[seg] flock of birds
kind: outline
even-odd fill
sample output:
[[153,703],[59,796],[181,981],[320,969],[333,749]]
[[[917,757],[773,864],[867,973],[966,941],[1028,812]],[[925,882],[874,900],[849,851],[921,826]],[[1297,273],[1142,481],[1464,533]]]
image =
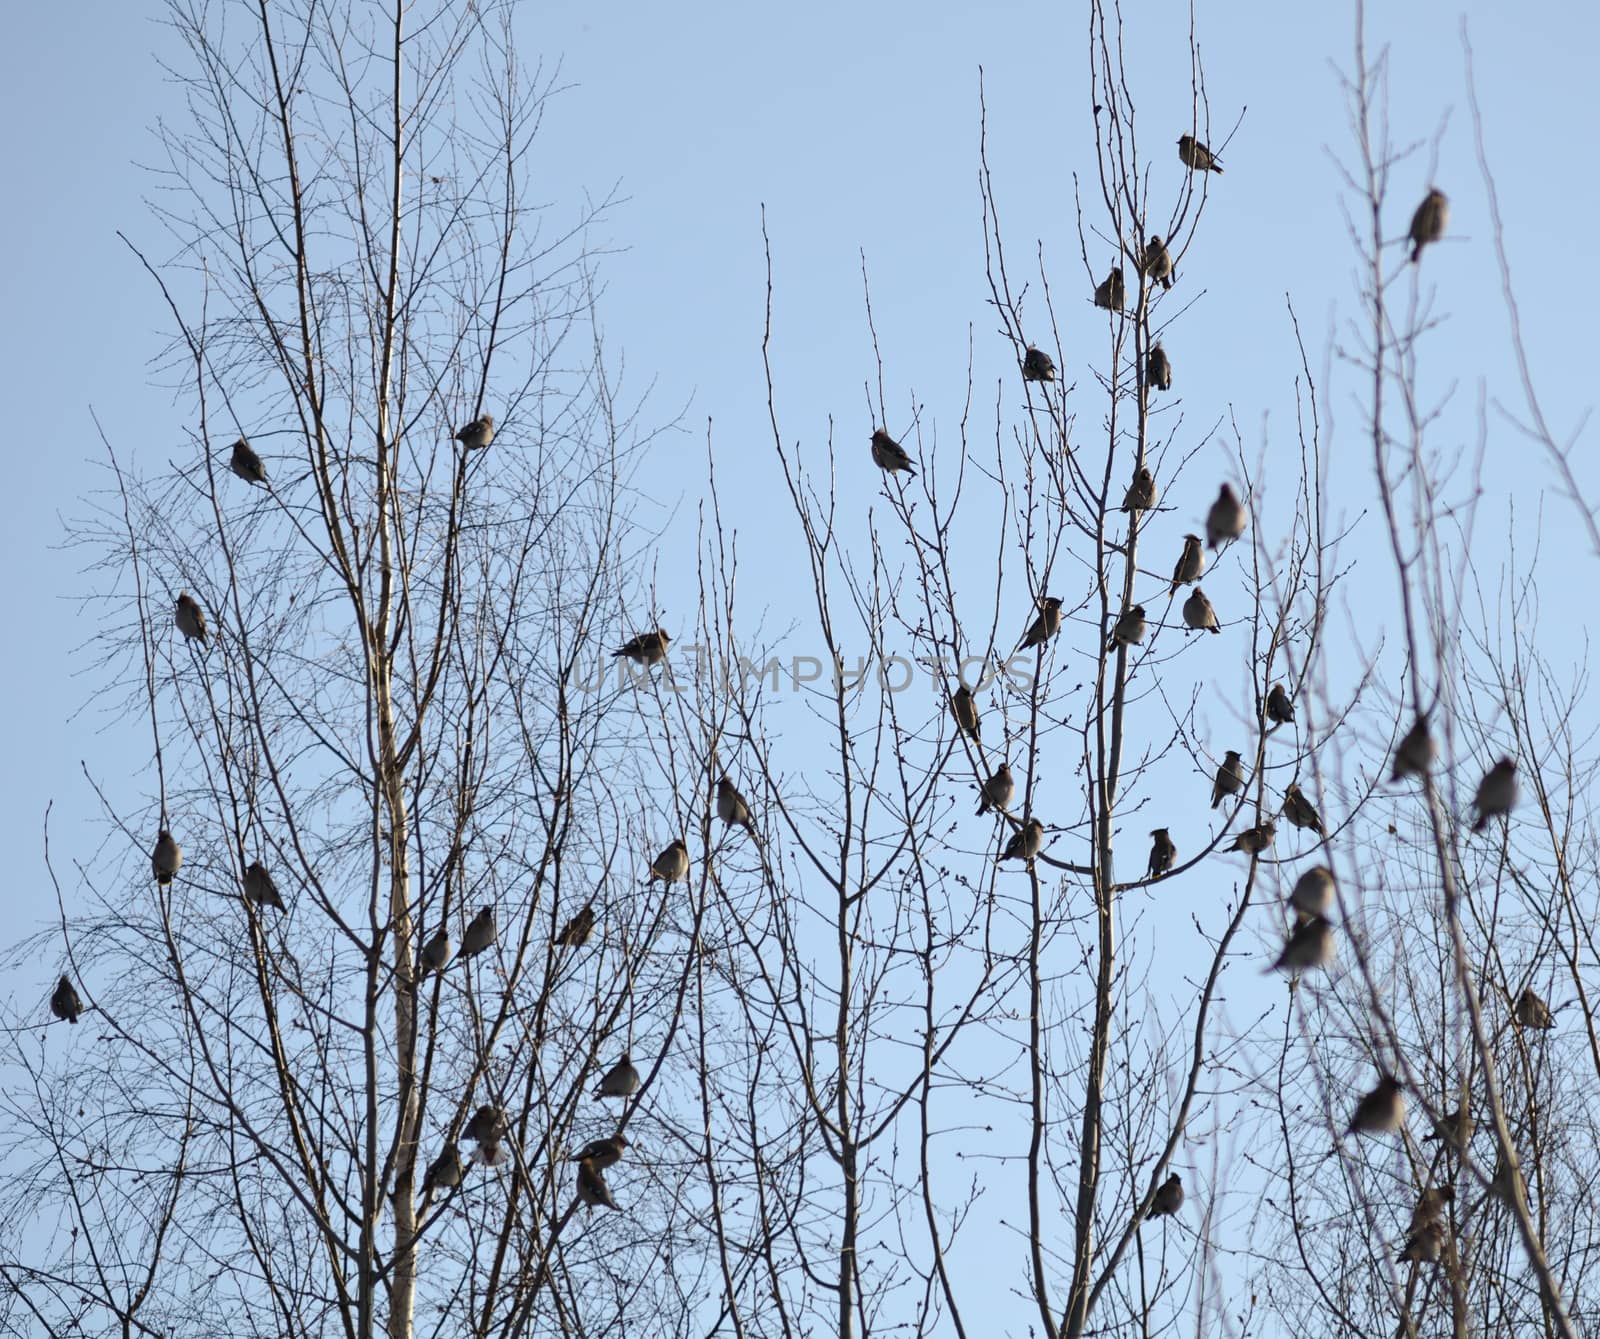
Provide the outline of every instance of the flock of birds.
[[[1331,869],[1319,864],[1299,877],[1288,898],[1297,922],[1273,968],[1298,972],[1326,967],[1335,954],[1334,930],[1328,918],[1337,890]],[[470,1165],[460,1145],[474,1144],[471,1160],[494,1167],[505,1162],[509,1125],[503,1107],[482,1104],[425,1171],[422,1197],[459,1187]],[[603,1175],[621,1160],[629,1142],[621,1130],[590,1142],[575,1154],[577,1199],[586,1206],[619,1208]],[[470,920],[454,958],[447,926],[427,938],[418,956],[417,980],[491,948],[497,936],[493,907],[485,906]],[[1207,562],[1200,535],[1186,533],[1168,594],[1193,585],[1181,611],[1187,629],[1220,633],[1217,615],[1197,582]],[[1399,1080],[1388,1074],[1359,1102],[1346,1133],[1389,1134],[1404,1124],[1405,1101]],[[1402,1260],[1438,1260],[1443,1242],[1440,1213],[1451,1187],[1424,1192]],[[1515,807],[1518,791],[1515,763],[1503,758],[1482,780],[1475,797],[1476,830]],[[1243,536],[1249,510],[1225,482],[1205,519],[1205,543],[1211,550]],[[1425,716],[1419,719],[1394,752],[1393,780],[1424,774],[1436,757]],[[1441,239],[1448,221],[1448,201],[1432,189],[1413,217],[1409,237],[1414,263],[1425,245]],[[635,635],[611,654],[648,668],[665,660],[671,638],[663,628]],[[997,811],[1008,819],[1016,783],[1003,760],[980,787],[979,816]],[[242,896],[254,906],[286,910],[270,871],[257,859],[244,869]],[[871,433],[871,459],[888,474],[916,475],[905,447],[880,428]],[[725,774],[716,785],[716,810],[722,823],[755,832],[749,805]],[[642,1080],[626,1051],[595,1088],[595,1099],[632,1098]],[[1017,650],[1041,648],[1060,632],[1062,601],[1046,596]],[[1170,289],[1174,278],[1173,260],[1161,237],[1151,234],[1137,256],[1140,273]],[[1134,524],[1157,504],[1158,490],[1150,469],[1138,468],[1120,507]],[[1044,827],[1031,816],[1018,825],[999,859],[1031,862],[1042,850]],[[162,827],[150,857],[157,883],[169,887],[182,865],[182,849],[169,830]],[[691,866],[687,844],[677,838],[650,863],[650,880],[686,881]],[[1147,634],[1146,610],[1135,603],[1121,613],[1112,627],[1107,650],[1139,645]],[[207,643],[207,617],[197,599],[179,592],[174,623],[187,642]],[[1212,809],[1245,788],[1241,754],[1230,749],[1217,770],[1212,787]],[[1292,825],[1324,834],[1322,819],[1296,783],[1289,784],[1281,812]],[[232,445],[230,471],[250,485],[269,483],[264,462],[243,437]],[[957,728],[979,745],[981,725],[974,696],[963,682],[949,700]],[[1167,828],[1153,830],[1147,875],[1157,880],[1172,871],[1177,851]],[[1205,144],[1186,134],[1178,140],[1179,158],[1191,171],[1223,173],[1221,164]],[[49,1000],[53,1016],[75,1024],[85,1009],[70,977],[63,975]],[[557,947],[579,947],[588,941],[597,920],[592,903],[570,918],[556,937]],[[1170,1216],[1182,1208],[1182,1178],[1174,1172],[1153,1194],[1147,1217]],[[1523,1027],[1553,1028],[1550,1009],[1530,988],[1517,1000],[1515,1019]],[[1094,292],[1095,306],[1121,311],[1127,298],[1123,268],[1116,265]],[[469,451],[487,448],[495,436],[495,418],[484,412],[453,435]],[[1275,820],[1239,832],[1231,849],[1257,856],[1274,842]],[[1021,365],[1025,381],[1053,382],[1057,372],[1048,353],[1029,345]],[[1144,360],[1147,386],[1170,390],[1171,362],[1158,341]],[[1461,1110],[1438,1122],[1436,1136],[1460,1147],[1471,1134],[1471,1114]],[[1274,726],[1294,721],[1294,705],[1280,684],[1271,686],[1265,713]]]

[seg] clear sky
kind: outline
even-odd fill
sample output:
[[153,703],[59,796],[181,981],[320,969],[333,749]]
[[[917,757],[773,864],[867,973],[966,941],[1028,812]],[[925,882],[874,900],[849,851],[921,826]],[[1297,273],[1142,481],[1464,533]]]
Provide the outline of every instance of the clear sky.
[[[964,394],[970,330],[988,383],[1011,358],[987,310],[977,176],[979,66],[987,86],[992,168],[1014,257],[1042,242],[1057,290],[1083,284],[1073,178],[1094,201],[1083,5],[1016,4],[602,5],[555,0],[522,10],[523,57],[560,63],[566,85],[547,117],[536,192],[572,213],[579,190],[625,195],[599,239],[623,249],[606,261],[605,333],[636,392],[650,383],[658,421],[684,411],[685,432],[662,440],[644,476],[688,554],[708,417],[733,522],[758,534],[778,499],[759,354],[765,293],[759,211],[765,204],[775,260],[777,398],[786,434],[820,446],[831,414],[862,468],[841,487],[865,509],[880,485],[867,463],[864,382],[873,372],[861,297],[861,254],[870,270],[891,406],[920,401],[951,441]],[[96,422],[125,460],[154,469],[183,437],[185,408],[155,367],[168,323],[158,292],[117,235],[119,229],[159,260],[165,239],[147,211],[155,121],[183,117],[182,99],[157,63],[181,59],[152,0],[15,6],[0,53],[0,114],[8,129],[0,370],[9,404],[50,434],[13,446],[15,490],[1,537],[4,622],[21,639],[8,659],[0,821],[12,861],[11,931],[29,934],[56,914],[43,864],[42,816],[51,799],[59,857],[91,853],[104,835],[79,760],[125,797],[147,785],[148,736],[95,703],[102,674],[82,650],[99,615],[80,598],[104,586],[85,552],[64,548],[62,520],[106,482]],[[1198,21],[1214,128],[1239,125],[1183,280],[1206,292],[1169,342],[1188,423],[1207,426],[1232,408],[1252,456],[1277,427],[1288,446],[1299,360],[1283,305],[1292,296],[1332,420],[1334,511],[1352,521],[1372,498],[1369,449],[1356,432],[1355,387],[1329,352],[1355,308],[1355,275],[1335,161],[1353,150],[1336,66],[1349,67],[1355,19],[1347,6],[1200,0]],[[1600,7],[1557,0],[1465,7],[1525,333],[1550,422],[1568,434],[1595,399],[1585,297],[1600,189],[1593,167]],[[1520,412],[1465,88],[1459,4],[1373,4],[1371,43],[1391,45],[1394,139],[1422,147],[1396,174],[1395,235],[1432,180],[1453,198],[1451,237],[1425,265],[1448,319],[1422,377],[1425,394],[1457,397],[1444,430],[1475,446],[1478,380]],[[1139,127],[1149,144],[1170,144],[1188,120],[1187,11],[1164,0],[1127,6]],[[1551,471],[1491,409],[1486,490],[1494,504],[1514,492],[1526,517],[1552,488]],[[787,598],[785,552],[744,548],[740,578],[746,613]],[[1544,541],[1552,557],[1583,552],[1566,502],[1546,496]],[[45,982],[56,964],[42,960],[8,982],[19,994]],[[1068,303],[1063,335],[1091,338],[1086,305]],[[1221,445],[1212,468],[1192,472],[1198,518],[1200,484],[1228,470]],[[1579,588],[1547,597],[1592,607]],[[1086,382],[1082,356],[1067,371]]]

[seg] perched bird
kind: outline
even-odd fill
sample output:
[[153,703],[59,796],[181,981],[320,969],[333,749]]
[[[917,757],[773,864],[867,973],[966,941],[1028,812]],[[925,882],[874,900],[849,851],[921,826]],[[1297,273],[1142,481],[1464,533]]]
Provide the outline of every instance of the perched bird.
[[1182,616],[1187,627],[1192,630],[1208,630],[1215,634],[1220,634],[1220,629],[1214,609],[1201,588],[1197,585],[1187,598],[1182,609]]
[[458,1146],[454,1143],[447,1143],[443,1151],[431,1162],[426,1171],[421,1192],[425,1197],[435,1190],[453,1188],[460,1185],[465,1175],[466,1167],[461,1158]]
[[1224,541],[1238,539],[1248,526],[1248,511],[1227,483],[1220,488],[1218,497],[1209,510],[1206,525],[1208,546],[1214,550]]
[[1151,832],[1152,844],[1147,867],[1147,875],[1151,878],[1157,878],[1169,872],[1174,866],[1176,855],[1176,847],[1167,828],[1159,828]]
[[1333,925],[1323,916],[1311,916],[1295,928],[1270,970],[1296,972],[1321,969],[1327,966],[1336,955],[1336,943]]
[[984,781],[980,789],[980,803],[976,813],[981,816],[993,810],[1003,811],[1008,808],[1015,793],[1015,786],[1008,762],[1002,761],[989,778]]
[[1316,865],[1307,870],[1299,877],[1290,893],[1289,902],[1296,912],[1308,916],[1324,916],[1333,903],[1336,891],[1336,883],[1331,870],[1326,865]]
[[1237,834],[1235,841],[1230,850],[1243,852],[1253,855],[1259,854],[1274,843],[1276,829],[1275,820],[1269,819],[1262,824],[1245,829]]
[[1174,595],[1180,586],[1191,584],[1200,578],[1205,566],[1205,556],[1199,536],[1187,533],[1184,537],[1184,548],[1174,569],[1169,598]]
[[491,1104],[483,1104],[477,1109],[464,1128],[458,1142],[471,1141],[477,1142],[496,1141],[503,1138],[507,1129],[507,1123],[503,1109]]
[[1170,390],[1172,383],[1172,369],[1170,360],[1159,341],[1148,351],[1146,363],[1146,382],[1148,386],[1165,391]]
[[629,1147],[628,1140],[619,1132],[608,1137],[592,1140],[580,1151],[571,1157],[572,1162],[589,1162],[598,1170],[603,1171],[621,1160],[624,1150]]
[[914,478],[916,473],[911,464],[910,457],[901,445],[880,428],[873,432],[871,439],[871,453],[874,463],[888,473],[904,472]]
[[1440,1116],[1435,1122],[1433,1132],[1423,1136],[1423,1141],[1437,1140],[1459,1149],[1469,1143],[1475,1130],[1475,1122],[1469,1108],[1463,1106]]
[[1523,1191],[1522,1177],[1518,1165],[1513,1161],[1508,1161],[1502,1152],[1497,1154],[1496,1163],[1489,1189],[1494,1194],[1509,1201],[1514,1201]]
[[1125,494],[1121,509],[1125,512],[1142,512],[1154,508],[1158,497],[1158,491],[1151,471],[1146,467],[1140,467],[1136,472]]
[[263,463],[257,454],[242,436],[233,444],[230,462],[230,470],[238,477],[252,485],[267,482],[267,477]]
[[1047,353],[1031,345],[1027,347],[1022,364],[1022,372],[1025,381],[1053,382],[1056,378],[1056,370],[1052,359]]
[[474,1160],[486,1166],[499,1166],[505,1159],[501,1144],[509,1130],[504,1111],[496,1106],[486,1104],[479,1107],[462,1132],[461,1141],[475,1141]]
[[1152,280],[1160,282],[1165,290],[1171,288],[1173,281],[1174,267],[1170,254],[1159,235],[1151,234],[1139,254],[1139,269]]
[[467,424],[454,434],[454,440],[460,441],[467,450],[486,448],[492,441],[494,434],[494,419],[492,415],[484,414]]
[[1036,818],[1032,818],[1012,835],[1000,857],[1002,861],[1013,859],[1030,861],[1037,856],[1041,847],[1043,828],[1042,822]]
[[1412,1213],[1408,1233],[1415,1233],[1428,1223],[1440,1220],[1446,1205],[1453,1202],[1455,1198],[1455,1186],[1448,1183],[1444,1183],[1426,1188],[1419,1196]]
[[1281,684],[1275,683],[1270,689],[1266,703],[1266,717],[1276,725],[1292,723],[1295,718],[1293,703]]
[[422,946],[419,957],[419,976],[425,975],[429,971],[440,971],[446,966],[452,956],[452,947],[447,928],[442,926]]
[[664,629],[658,629],[637,635],[612,652],[613,658],[624,657],[637,664],[653,666],[666,658],[670,637]]
[[603,1206],[616,1210],[620,1210],[608,1187],[600,1170],[589,1160],[581,1160],[578,1165],[577,1188],[578,1197],[585,1206],[591,1209],[596,1206]]
[[1040,604],[1041,612],[1030,625],[1018,645],[1017,650],[1029,649],[1039,646],[1057,634],[1061,625],[1061,611],[1062,601],[1054,597],[1045,597]]
[[243,879],[243,891],[248,900],[258,906],[271,907],[281,911],[286,910],[285,906],[270,874],[259,860],[250,864],[245,871]]
[[1413,244],[1410,259],[1412,263],[1418,263],[1424,245],[1440,241],[1448,224],[1449,206],[1447,197],[1438,189],[1432,188],[1412,216],[1408,239]]
[[1525,988],[1517,999],[1514,1012],[1515,1023],[1520,1027],[1541,1030],[1549,1030],[1555,1027],[1553,1015],[1547,1003],[1530,988]]
[[568,947],[580,947],[587,943],[592,933],[596,920],[596,915],[591,903],[586,905],[567,920],[553,941],[557,946]]
[[690,863],[687,846],[682,839],[675,839],[669,846],[660,852],[650,865],[649,880],[660,879],[669,884],[687,879]]
[[1121,266],[1114,266],[1107,277],[1095,290],[1094,303],[1097,307],[1119,311],[1125,306],[1125,288],[1124,273]]
[[1446,1230],[1438,1220],[1427,1223],[1411,1235],[1397,1259],[1400,1262],[1437,1262],[1442,1254]]
[[1319,814],[1312,802],[1306,797],[1297,782],[1291,782],[1285,792],[1282,812],[1291,824],[1297,828],[1313,830],[1319,834],[1324,832],[1323,824]]
[[951,698],[951,710],[959,729],[970,737],[976,742],[980,739],[981,723],[972,693],[965,684],[961,684]]
[[1430,769],[1436,757],[1436,747],[1430,733],[1426,716],[1420,714],[1411,728],[1401,740],[1394,753],[1391,777],[1391,782],[1398,782],[1408,777],[1425,775]]
[[491,905],[481,909],[468,924],[464,932],[459,957],[464,960],[470,958],[487,949],[495,942],[496,930],[494,911]]
[[155,878],[163,886],[171,884],[182,863],[182,849],[167,829],[161,829],[158,833],[158,839],[152,852],[152,866]]
[[1146,611],[1142,605],[1134,605],[1125,611],[1118,617],[1107,650],[1113,650],[1119,646],[1127,646],[1142,643],[1147,632]]
[[618,1062],[602,1077],[593,1096],[598,1099],[609,1097],[629,1097],[637,1091],[641,1082],[639,1072],[632,1063],[629,1053],[625,1051]]
[[56,1018],[63,1019],[75,1025],[84,1008],[73,984],[68,976],[62,975],[50,998],[49,1004],[52,1013]]
[[1384,1075],[1376,1087],[1359,1100],[1345,1134],[1377,1134],[1392,1133],[1402,1128],[1406,1114],[1406,1102],[1398,1079],[1390,1075]]
[[1181,1179],[1177,1173],[1173,1173],[1155,1192],[1147,1217],[1153,1218],[1175,1215],[1184,1202],[1185,1194]]
[[747,802],[728,777],[724,775],[717,783],[716,794],[716,812],[726,826],[739,825],[749,832],[754,831],[751,813]]
[[1474,800],[1477,816],[1472,831],[1478,832],[1483,830],[1491,817],[1509,814],[1517,803],[1519,792],[1515,761],[1503,756],[1483,778],[1477,789]]
[[207,640],[207,621],[204,611],[196,600],[185,592],[181,592],[177,599],[175,618],[176,626],[188,641],[196,639],[204,644]]
[[1214,810],[1219,807],[1224,797],[1235,794],[1242,789],[1244,781],[1241,765],[1241,756],[1238,751],[1228,750],[1215,775],[1211,806]]
[[1223,168],[1208,147],[1190,135],[1186,134],[1177,140],[1178,152],[1181,161],[1193,171],[1213,171],[1222,175]]

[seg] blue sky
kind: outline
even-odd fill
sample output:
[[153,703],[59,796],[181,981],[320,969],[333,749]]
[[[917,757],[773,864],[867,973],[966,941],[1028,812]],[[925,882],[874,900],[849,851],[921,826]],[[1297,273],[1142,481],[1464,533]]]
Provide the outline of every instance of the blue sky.
[[[926,404],[928,423],[950,436],[961,411],[971,330],[983,384],[1010,362],[987,309],[977,184],[978,67],[987,85],[992,167],[1014,264],[1042,242],[1058,296],[1083,288],[1072,178],[1095,200],[1082,7],[1026,5],[607,6],[530,3],[519,21],[524,58],[560,62],[567,86],[548,114],[536,189],[560,214],[619,183],[625,199],[596,239],[622,248],[606,262],[605,333],[635,392],[652,383],[656,420],[684,411],[685,432],[660,440],[643,478],[688,554],[708,417],[732,522],[759,536],[778,496],[759,357],[765,289],[759,212],[765,204],[774,253],[778,403],[785,435],[820,446],[832,414],[847,461],[841,487],[864,511],[877,497],[862,388],[872,369],[859,272],[866,253],[891,405]],[[14,449],[20,483],[0,539],[7,568],[4,622],[27,640],[4,672],[10,702],[0,809],[13,864],[13,932],[33,932],[55,915],[40,842],[44,805],[54,799],[57,852],[90,854],[101,838],[80,758],[119,795],[138,794],[149,748],[142,726],[107,717],[94,702],[100,673],[81,650],[95,625],[85,553],[62,548],[62,523],[105,478],[95,418],[124,459],[154,469],[183,434],[185,404],[151,382],[167,322],[160,296],[116,232],[161,257],[164,237],[147,212],[152,123],[184,112],[156,59],[179,60],[154,4],[30,5],[10,14],[0,69],[12,204],[0,217],[7,313],[0,359],[9,402],[51,434]],[[1206,292],[1168,341],[1188,425],[1236,413],[1248,455],[1290,437],[1298,360],[1283,303],[1293,297],[1332,424],[1334,512],[1352,521],[1371,502],[1370,459],[1350,397],[1359,391],[1328,351],[1354,310],[1354,269],[1335,162],[1353,151],[1335,65],[1348,66],[1355,22],[1346,7],[1202,3],[1198,23],[1215,128],[1244,115],[1183,278]],[[1569,433],[1594,397],[1585,302],[1589,231],[1600,210],[1593,156],[1592,54],[1600,45],[1596,6],[1478,4],[1466,9],[1525,333],[1550,422]],[[1423,266],[1448,318],[1422,376],[1425,395],[1456,394],[1437,441],[1474,445],[1478,379],[1519,408],[1467,102],[1458,5],[1375,6],[1370,41],[1392,46],[1394,138],[1423,148],[1396,171],[1395,235],[1429,184],[1430,142],[1444,125],[1434,179],[1453,199],[1451,236]],[[1135,97],[1145,141],[1168,145],[1188,122],[1187,12],[1155,2],[1128,9]],[[1527,516],[1552,485],[1548,466],[1491,413],[1486,503],[1514,495]],[[751,543],[741,554],[745,614],[787,599],[788,552]],[[1585,552],[1565,501],[1545,498],[1547,562]],[[1063,302],[1069,373],[1087,383],[1088,304]],[[1190,473],[1197,518],[1202,484],[1228,469],[1220,445],[1214,467]]]

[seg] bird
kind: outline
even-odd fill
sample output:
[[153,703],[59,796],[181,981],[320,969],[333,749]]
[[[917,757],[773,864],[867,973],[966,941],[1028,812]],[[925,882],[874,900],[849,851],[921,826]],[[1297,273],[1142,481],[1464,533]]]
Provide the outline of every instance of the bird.
[[1237,793],[1243,786],[1244,780],[1241,768],[1241,756],[1238,751],[1228,750],[1215,775],[1211,806],[1214,810],[1219,807],[1223,797]]
[[598,1086],[593,1095],[597,1099],[603,1099],[607,1097],[628,1097],[635,1093],[640,1085],[640,1074],[632,1063],[629,1053],[625,1051],[618,1062],[602,1077]]
[[1147,632],[1146,611],[1142,605],[1134,605],[1125,611],[1118,617],[1107,650],[1113,650],[1119,646],[1127,646],[1142,643]]
[[155,878],[163,886],[170,885],[182,863],[182,849],[168,830],[163,828],[158,833],[158,838],[152,853],[152,865]]
[[747,802],[728,777],[724,774],[718,782],[716,790],[716,808],[718,816],[726,826],[738,825],[753,834],[754,830],[751,813]]
[[1453,1202],[1455,1198],[1455,1187],[1447,1182],[1427,1188],[1420,1194],[1414,1207],[1407,1233],[1415,1233],[1428,1223],[1437,1221],[1443,1213],[1446,1205]]
[[1336,955],[1336,941],[1333,927],[1327,919],[1319,915],[1306,919],[1293,930],[1284,947],[1269,970],[1297,972],[1325,968]]
[[1013,833],[1000,857],[1001,861],[1016,859],[1030,861],[1038,854],[1042,842],[1043,826],[1041,821],[1036,818],[1031,818],[1017,831]]
[[1519,791],[1515,762],[1508,757],[1502,757],[1483,778],[1477,789],[1473,803],[1477,811],[1477,817],[1472,830],[1478,832],[1483,830],[1491,817],[1509,814],[1517,803]]
[[270,874],[260,861],[254,861],[246,868],[243,879],[243,890],[246,897],[250,902],[258,906],[271,907],[281,911],[286,910],[285,906]]
[[1174,267],[1170,254],[1159,235],[1151,234],[1139,255],[1139,269],[1151,279],[1160,282],[1165,290],[1171,288],[1173,281]]
[[1291,723],[1295,720],[1294,704],[1280,683],[1276,683],[1271,686],[1265,706],[1267,718],[1276,725]]
[[1552,1011],[1542,997],[1529,988],[1525,988],[1516,1001],[1514,1013],[1515,1022],[1519,1027],[1540,1030],[1552,1030],[1555,1025]]
[[651,863],[647,881],[658,878],[669,884],[687,879],[690,864],[688,849],[683,839],[675,839],[670,845],[659,853]]
[[1017,651],[1037,647],[1056,635],[1061,625],[1061,612],[1062,600],[1054,597],[1044,597],[1040,603],[1041,612],[1030,625],[1018,645]]
[[1435,1262],[1439,1260],[1443,1250],[1445,1230],[1442,1224],[1436,1220],[1425,1224],[1411,1235],[1397,1259],[1398,1262]]
[[1313,830],[1319,834],[1324,834],[1323,823],[1316,808],[1304,794],[1297,782],[1291,782],[1285,792],[1282,812],[1291,824],[1297,828]]
[[964,684],[960,684],[950,700],[952,713],[959,729],[970,737],[976,742],[980,740],[981,724],[972,693]]
[[1436,747],[1430,733],[1427,717],[1420,714],[1411,728],[1401,740],[1394,753],[1390,782],[1398,782],[1408,777],[1425,775],[1430,769],[1436,757]]
[[553,941],[557,946],[570,947],[580,947],[587,943],[592,933],[596,920],[596,915],[591,903],[586,905],[567,920]]
[[494,943],[496,936],[495,916],[492,906],[485,906],[469,922],[463,935],[459,957],[464,961],[487,949]]
[[1140,467],[1136,472],[1125,494],[1121,509],[1125,512],[1141,512],[1154,508],[1158,497],[1158,491],[1151,471],[1146,467]]
[[1333,903],[1336,891],[1336,883],[1331,869],[1324,865],[1316,865],[1305,871],[1297,880],[1289,896],[1289,903],[1297,912],[1307,916],[1323,916]]
[[180,592],[176,605],[175,621],[177,627],[187,640],[198,640],[204,644],[207,640],[207,621],[204,611],[196,600],[185,592]]
[[1173,868],[1176,857],[1176,848],[1167,828],[1159,828],[1151,831],[1152,844],[1147,867],[1147,876],[1153,879],[1166,874]]
[[419,958],[419,976],[424,975],[431,970],[438,971],[443,969],[451,959],[452,947],[447,928],[442,926],[423,944]]
[[230,469],[235,475],[251,485],[267,482],[267,475],[263,463],[258,455],[250,446],[245,438],[241,437],[232,446]]
[[1206,525],[1208,546],[1215,550],[1224,540],[1237,540],[1248,526],[1248,514],[1247,510],[1228,484],[1224,483],[1220,488],[1218,497],[1209,510]]
[[1411,222],[1408,239],[1412,244],[1410,262],[1418,263],[1424,245],[1440,241],[1448,224],[1449,204],[1447,197],[1436,188],[1432,188],[1415,211]]
[[1146,381],[1148,386],[1165,391],[1171,390],[1172,381],[1172,367],[1168,356],[1158,341],[1148,352],[1146,362]]
[[1380,1134],[1396,1132],[1403,1126],[1406,1113],[1406,1104],[1399,1079],[1387,1074],[1382,1076],[1377,1086],[1359,1100],[1345,1134]]
[[667,655],[670,636],[664,629],[658,628],[653,631],[636,635],[611,653],[614,659],[624,657],[637,664],[652,666],[661,662]]
[[1022,364],[1022,372],[1025,381],[1053,382],[1056,378],[1056,370],[1052,359],[1047,353],[1031,345],[1027,347]]
[[494,417],[486,413],[468,423],[454,434],[454,440],[461,442],[467,450],[486,448],[492,441],[494,434]]
[[1220,629],[1214,609],[1201,588],[1197,585],[1187,598],[1182,609],[1182,616],[1187,627],[1192,630],[1208,630],[1214,634],[1220,634]]
[[1180,586],[1191,584],[1197,580],[1203,572],[1206,560],[1199,535],[1185,534],[1183,550],[1174,569],[1169,595],[1170,599]]
[[1094,303],[1097,307],[1119,311],[1125,306],[1125,288],[1124,273],[1121,266],[1114,266],[1106,278],[1094,291]]
[[1223,174],[1223,169],[1210,149],[1188,133],[1180,137],[1177,143],[1180,160],[1193,171],[1213,171],[1219,174]]
[[612,1195],[599,1169],[589,1160],[581,1160],[578,1165],[577,1190],[579,1200],[591,1209],[597,1205],[619,1210],[619,1207]]
[[1175,1215],[1184,1202],[1185,1194],[1180,1175],[1174,1172],[1155,1192],[1147,1217],[1154,1218]]
[[900,444],[882,429],[876,429],[871,436],[871,453],[873,461],[881,469],[890,474],[905,472],[913,479],[917,472],[912,468],[909,455]]
[[447,1143],[444,1149],[427,1167],[421,1192],[426,1196],[436,1189],[447,1189],[459,1186],[465,1175],[466,1166],[462,1161],[458,1146],[454,1143]]
[[598,1170],[603,1171],[621,1160],[624,1150],[629,1147],[628,1140],[619,1132],[608,1137],[592,1140],[581,1150],[569,1159],[574,1162],[589,1162]]
[[1229,850],[1245,852],[1256,856],[1274,843],[1276,828],[1274,820],[1268,819],[1265,823],[1245,829],[1236,835],[1234,844]]
[[74,986],[69,977],[63,974],[49,999],[50,1010],[54,1016],[75,1025],[84,1008]]
[[1462,1106],[1440,1116],[1434,1123],[1433,1132],[1422,1136],[1423,1141],[1438,1140],[1453,1147],[1462,1148],[1470,1141],[1475,1129],[1475,1121],[1468,1107]]
[[484,1104],[478,1108],[463,1130],[459,1141],[474,1141],[477,1145],[473,1159],[487,1166],[498,1166],[504,1159],[501,1146],[508,1128],[504,1110],[491,1104]]
[[980,802],[976,815],[981,816],[992,810],[1004,811],[1008,808],[1015,793],[1015,786],[1008,762],[1002,761],[988,779],[984,781],[980,789]]

